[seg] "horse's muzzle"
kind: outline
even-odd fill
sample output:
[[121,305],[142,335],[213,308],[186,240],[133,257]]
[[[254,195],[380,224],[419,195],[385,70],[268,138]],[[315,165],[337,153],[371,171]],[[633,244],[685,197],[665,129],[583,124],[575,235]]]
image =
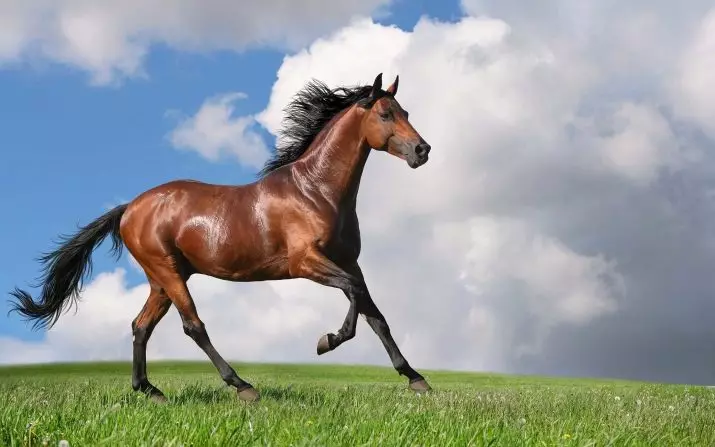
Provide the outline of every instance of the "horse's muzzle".
[[414,147],[406,156],[406,160],[408,164],[411,168],[415,169],[423,165],[428,161],[431,148],[429,144],[425,142],[421,142]]

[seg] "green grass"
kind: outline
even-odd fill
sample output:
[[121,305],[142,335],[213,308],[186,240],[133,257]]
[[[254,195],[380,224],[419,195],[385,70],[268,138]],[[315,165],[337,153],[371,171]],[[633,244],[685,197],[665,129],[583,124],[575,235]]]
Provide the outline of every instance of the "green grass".
[[345,366],[234,364],[238,371],[262,393],[262,401],[250,405],[239,401],[232,389],[224,385],[210,363],[153,363],[149,365],[150,379],[166,393],[170,403],[162,405],[148,401],[130,389],[130,365],[126,363],[76,364],[10,367],[0,368],[0,446],[39,445],[57,446],[59,440],[67,440],[72,447],[108,445],[205,446],[211,445],[336,446],[380,445],[384,446],[549,445],[641,445],[646,446],[715,445],[715,391],[708,388],[620,381],[551,379],[532,377],[422,371],[435,390],[429,395],[417,396],[406,390],[406,382],[389,368]]

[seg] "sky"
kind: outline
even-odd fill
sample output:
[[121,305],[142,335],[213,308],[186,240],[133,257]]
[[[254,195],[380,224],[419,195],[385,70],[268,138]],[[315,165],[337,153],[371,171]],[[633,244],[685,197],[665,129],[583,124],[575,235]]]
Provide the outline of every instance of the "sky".
[[[549,0],[531,4],[515,0],[409,1],[404,0],[235,2],[226,0],[92,2],[85,0],[11,0],[0,3],[0,194],[2,214],[0,221],[0,291],[31,287],[40,272],[36,256],[51,249],[55,240],[151,187],[180,177],[225,184],[250,183],[272,150],[287,102],[313,77],[333,87],[369,83],[382,71],[386,83],[400,75],[397,99],[410,113],[410,122],[432,146],[430,162],[416,171],[384,153],[372,154],[365,169],[358,204],[363,241],[361,263],[371,294],[387,319],[397,343],[414,368],[621,378],[702,384],[715,384],[715,88],[715,6],[702,0],[678,4],[661,0]],[[188,282],[200,315],[218,351],[227,359],[247,361],[391,364],[376,335],[360,319],[356,338],[322,357],[314,354],[318,337],[341,326],[348,304],[341,292],[302,280],[236,284],[198,275]],[[77,311],[63,315],[51,331],[34,332],[0,300],[0,364],[131,359],[131,323],[149,294],[145,276],[127,254],[116,263],[104,244],[94,253],[94,276],[85,285]],[[173,307],[149,341],[148,359],[206,359],[203,353],[184,333]]]

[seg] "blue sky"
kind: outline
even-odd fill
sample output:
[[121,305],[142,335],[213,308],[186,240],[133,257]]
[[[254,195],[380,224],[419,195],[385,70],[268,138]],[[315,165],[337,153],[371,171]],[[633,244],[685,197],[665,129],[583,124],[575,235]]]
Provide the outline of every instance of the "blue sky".
[[[206,160],[195,153],[173,149],[165,137],[177,124],[177,118],[168,112],[177,110],[183,115],[192,115],[207,97],[233,91],[246,92],[247,98],[236,102],[235,115],[255,113],[265,108],[276,74],[286,53],[274,49],[239,52],[222,51],[205,54],[191,54],[157,46],[152,48],[144,64],[149,79],[124,79],[120,86],[94,86],[89,84],[87,74],[81,70],[53,63],[33,64],[0,68],[0,120],[3,124],[3,149],[0,167],[0,194],[7,213],[0,223],[0,245],[8,255],[0,259],[0,291],[10,291],[14,287],[26,288],[39,275],[39,264],[33,260],[40,253],[51,249],[56,236],[74,231],[77,224],[85,224],[100,215],[109,205],[128,200],[145,190],[172,179],[188,178],[217,183],[244,183],[254,179],[254,171],[229,160],[217,163]],[[422,15],[448,20],[460,18],[459,5],[453,1],[401,1],[390,6],[390,15],[375,20],[410,30]],[[7,318],[8,303],[0,301],[0,335],[10,335],[29,340],[40,338],[43,334],[31,331],[15,314]],[[95,273],[112,269],[114,261],[109,257],[104,243],[94,254]],[[124,256],[119,264],[128,268],[130,284],[143,281],[144,277],[130,266]],[[262,132],[268,143],[273,143],[270,133]]]

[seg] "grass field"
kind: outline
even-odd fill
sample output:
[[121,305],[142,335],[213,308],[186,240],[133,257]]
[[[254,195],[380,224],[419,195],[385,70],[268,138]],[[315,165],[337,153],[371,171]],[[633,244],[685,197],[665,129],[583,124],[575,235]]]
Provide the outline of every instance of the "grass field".
[[111,363],[0,367],[0,446],[39,445],[57,446],[60,440],[67,440],[72,447],[105,445],[200,446],[216,445],[331,446],[379,445],[383,446],[550,445],[641,445],[646,446],[715,445],[715,389],[618,381],[574,380],[426,371],[422,372],[435,390],[429,395],[417,396],[406,390],[406,382],[390,369],[358,366],[330,366],[234,364],[242,376],[253,383],[262,394],[262,401],[252,404],[241,403],[208,363],[154,363],[149,364],[150,379],[167,394],[169,404],[155,404],[130,390],[130,363]]

